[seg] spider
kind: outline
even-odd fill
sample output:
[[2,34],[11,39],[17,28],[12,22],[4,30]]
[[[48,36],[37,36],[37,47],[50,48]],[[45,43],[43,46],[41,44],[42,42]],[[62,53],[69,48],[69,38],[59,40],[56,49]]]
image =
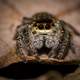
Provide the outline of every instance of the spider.
[[50,58],[52,58],[60,60],[64,59],[67,55],[70,49],[74,54],[75,52],[76,54],[74,45],[73,40],[73,34],[71,33],[77,34],[75,35],[80,36],[80,33],[75,30],[72,26],[65,22],[61,20],[60,20],[53,15],[49,13],[45,12],[42,12],[34,14],[31,18],[24,17],[21,24],[17,27],[15,36],[14,37],[15,41],[16,39],[16,53],[20,55],[21,56],[25,56],[26,58],[27,54],[29,56],[37,55],[35,56],[40,56],[45,54]]

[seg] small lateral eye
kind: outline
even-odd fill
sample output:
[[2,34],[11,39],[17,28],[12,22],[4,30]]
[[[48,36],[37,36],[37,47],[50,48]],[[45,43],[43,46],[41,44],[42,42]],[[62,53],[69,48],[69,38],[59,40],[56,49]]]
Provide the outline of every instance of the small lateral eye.
[[50,24],[46,24],[45,29],[51,29],[51,25]]

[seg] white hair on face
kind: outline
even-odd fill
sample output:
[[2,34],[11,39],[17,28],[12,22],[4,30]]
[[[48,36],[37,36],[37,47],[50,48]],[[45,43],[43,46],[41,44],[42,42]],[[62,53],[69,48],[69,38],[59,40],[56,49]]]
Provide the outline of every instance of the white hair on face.
[[43,45],[43,36],[42,36],[38,34],[34,35],[32,34],[31,38],[31,42],[32,46],[38,49],[40,49]]

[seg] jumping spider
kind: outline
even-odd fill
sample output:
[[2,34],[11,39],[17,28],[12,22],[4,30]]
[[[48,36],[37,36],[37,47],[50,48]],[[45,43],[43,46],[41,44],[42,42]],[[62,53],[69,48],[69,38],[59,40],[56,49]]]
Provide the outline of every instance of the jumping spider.
[[80,36],[80,33],[79,33],[71,26],[63,21],[58,19],[54,16],[46,12],[40,12],[42,13],[38,13],[34,14],[31,18],[24,17],[22,21],[22,24],[17,27],[16,32],[14,39],[16,40],[16,49],[17,53],[21,55],[22,56],[27,56],[27,55],[31,56],[35,55],[39,56],[44,54],[48,55],[49,58],[60,59],[58,60],[64,59],[66,55],[67,55],[69,50],[73,50],[71,51],[75,53],[75,50],[73,48],[74,43],[72,42],[73,36],[71,33],[75,33],[75,34]]

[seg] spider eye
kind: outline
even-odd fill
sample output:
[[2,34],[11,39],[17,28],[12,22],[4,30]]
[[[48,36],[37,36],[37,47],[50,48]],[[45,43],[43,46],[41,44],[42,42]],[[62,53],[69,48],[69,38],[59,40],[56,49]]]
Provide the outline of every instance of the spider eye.
[[40,30],[44,29],[44,26],[42,25],[38,25],[38,27]]
[[49,25],[48,23],[45,27],[45,29],[51,29],[50,23]]

